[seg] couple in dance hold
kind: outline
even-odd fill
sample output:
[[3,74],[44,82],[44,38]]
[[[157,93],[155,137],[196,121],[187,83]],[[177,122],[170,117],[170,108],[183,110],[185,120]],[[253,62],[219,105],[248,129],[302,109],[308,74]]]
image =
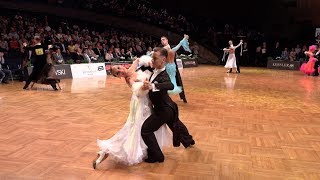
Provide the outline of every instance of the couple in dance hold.
[[[179,119],[177,104],[168,96],[168,91],[175,89],[165,68],[165,64],[168,58],[168,54],[173,53],[164,48],[156,47],[151,57],[147,56],[143,56],[135,61],[129,69],[119,65],[112,66],[112,74],[117,77],[123,77],[128,85],[132,90],[132,95],[130,103],[130,112],[124,126],[112,137],[106,140],[97,140],[99,150],[98,155],[93,162],[93,168],[96,169],[97,165],[108,157],[113,159],[118,162],[128,165],[134,165],[144,161],[150,163],[163,162],[165,158],[162,152],[162,148],[171,144],[175,147],[180,146],[180,142],[186,148],[196,144],[185,125]],[[171,129],[172,134],[168,131],[167,126]],[[140,64],[141,67],[137,69]]]

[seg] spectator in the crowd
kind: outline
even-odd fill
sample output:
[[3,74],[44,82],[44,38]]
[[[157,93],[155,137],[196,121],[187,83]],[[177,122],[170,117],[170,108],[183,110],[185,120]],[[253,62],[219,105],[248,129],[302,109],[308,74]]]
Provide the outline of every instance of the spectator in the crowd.
[[105,60],[109,62],[111,62],[114,57],[113,56],[112,50],[110,48],[107,53],[105,55]]
[[0,41],[0,49],[4,51],[8,51],[9,49],[8,42],[5,40],[3,35],[2,34]]
[[15,36],[12,35],[10,40],[9,43],[9,55],[12,56],[18,56],[18,52],[20,51],[20,45],[18,41]]
[[282,51],[281,58],[283,60],[289,60],[289,55],[288,48],[284,48],[284,51]]
[[121,56],[120,49],[119,48],[115,48],[113,53],[113,57],[117,59],[119,59]]
[[297,58],[299,58],[296,60],[303,61],[308,59],[305,53],[304,52],[308,51],[306,44],[305,46],[304,44],[299,54],[297,54]]
[[149,46],[147,51],[146,54],[147,55],[151,55],[152,51],[152,48]]
[[281,54],[280,43],[278,42],[276,42],[276,44],[273,50],[273,58],[276,59],[280,59],[281,58]]
[[1,62],[0,65],[0,83],[5,83],[5,84],[9,83],[8,80],[8,79],[10,75],[10,70],[9,70],[2,68],[3,64]]
[[296,47],[297,48],[294,48],[295,53],[298,54],[302,51],[301,50],[299,43]]
[[64,61],[63,55],[61,53],[60,47],[58,46],[54,46],[53,51],[54,49],[53,58],[56,64],[62,64],[66,63]]
[[242,54],[240,54],[239,61],[243,66],[248,66],[249,64],[249,59],[250,59],[249,57],[248,46],[247,42],[244,42],[243,47]]
[[190,47],[192,51],[194,57],[198,57],[199,55],[199,49],[200,49],[197,43],[195,41],[194,45],[193,45]]
[[127,58],[127,56],[125,52],[125,49],[123,47],[120,51],[120,58],[123,59]]
[[296,54],[297,54],[295,50],[295,48],[292,48],[291,52],[290,50],[289,59],[291,61],[295,61],[296,59]]
[[75,63],[79,63],[78,64],[84,61],[84,57],[82,51],[82,49],[80,48],[78,48],[77,51],[76,55],[75,53],[75,58],[73,59]]
[[129,47],[127,52],[126,53],[127,56],[129,57],[133,57],[134,56],[133,49],[132,47]]
[[83,55],[84,61],[85,61],[89,63],[91,63],[92,62],[90,56],[88,54],[88,48],[86,47],[84,47],[83,51]]
[[77,59],[77,55],[78,51],[77,50],[79,49],[76,50],[74,43],[74,41],[70,41],[70,44],[68,45],[67,52],[70,57],[75,60]]
[[88,48],[88,53],[89,57],[94,61],[97,61],[99,56],[100,55],[96,55],[92,48],[92,45],[89,45]]
[[96,55],[98,55],[98,57],[104,57],[104,54],[103,47],[102,47],[100,42],[97,42],[96,45],[95,49],[94,47],[93,50]]
[[267,65],[268,51],[267,47],[267,43],[265,42],[263,42],[261,50],[262,60],[262,66],[266,67]]
[[262,50],[261,46],[257,46],[259,47],[256,47],[255,65],[257,66],[261,66],[262,64],[262,54],[261,50]]

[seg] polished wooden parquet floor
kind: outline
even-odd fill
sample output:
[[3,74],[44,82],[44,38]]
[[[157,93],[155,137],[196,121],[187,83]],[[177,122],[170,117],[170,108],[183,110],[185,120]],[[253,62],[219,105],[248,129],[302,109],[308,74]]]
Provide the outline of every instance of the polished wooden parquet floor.
[[251,68],[242,68],[241,74],[227,74],[222,66],[202,66],[195,68],[183,69],[183,75],[188,103],[184,104],[176,95],[172,97],[179,104],[181,120],[186,124],[196,141],[196,145],[192,148],[166,148],[164,152],[166,158],[164,163],[150,164],[144,163],[134,166],[128,167],[115,163],[108,159],[99,166],[97,170],[92,169],[91,162],[96,156],[97,149],[96,138],[109,138],[123,126],[129,111],[130,91],[123,80],[109,76],[105,78],[63,80],[61,84],[63,91],[53,92],[50,87],[45,85],[36,85],[33,90],[22,90],[23,82],[14,82],[7,85],[0,85],[0,179],[65,179],[69,180],[88,179],[132,179],[136,180],[145,179],[211,179],[218,180],[233,179],[238,180],[305,179],[320,180],[320,77],[307,77],[296,71],[285,71]]

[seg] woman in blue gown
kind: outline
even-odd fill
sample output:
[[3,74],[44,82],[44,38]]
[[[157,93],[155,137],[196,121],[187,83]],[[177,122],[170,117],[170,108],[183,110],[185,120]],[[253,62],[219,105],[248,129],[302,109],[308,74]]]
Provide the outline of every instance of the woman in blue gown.
[[165,48],[169,51],[167,61],[165,66],[166,68],[166,70],[170,78],[170,79],[174,86],[174,89],[167,92],[170,94],[178,94],[182,92],[183,91],[182,87],[177,85],[176,76],[177,70],[176,65],[174,61],[176,51],[182,46],[184,50],[190,52],[191,54],[191,51],[189,47],[189,43],[188,41],[189,37],[188,35],[184,35],[184,38],[180,41],[178,45],[171,49],[169,43],[168,45],[168,40],[166,37],[162,37],[161,40],[161,41]]

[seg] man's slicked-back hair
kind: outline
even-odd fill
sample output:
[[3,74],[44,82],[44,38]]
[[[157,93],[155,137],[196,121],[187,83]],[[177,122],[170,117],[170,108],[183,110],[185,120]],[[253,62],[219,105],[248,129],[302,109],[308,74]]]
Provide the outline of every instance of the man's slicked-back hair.
[[165,36],[161,36],[161,39],[164,38],[168,40],[169,39]]
[[166,57],[167,59],[168,55],[168,52],[165,48],[161,47],[156,47],[152,50],[155,52],[159,52],[160,54],[161,55]]

